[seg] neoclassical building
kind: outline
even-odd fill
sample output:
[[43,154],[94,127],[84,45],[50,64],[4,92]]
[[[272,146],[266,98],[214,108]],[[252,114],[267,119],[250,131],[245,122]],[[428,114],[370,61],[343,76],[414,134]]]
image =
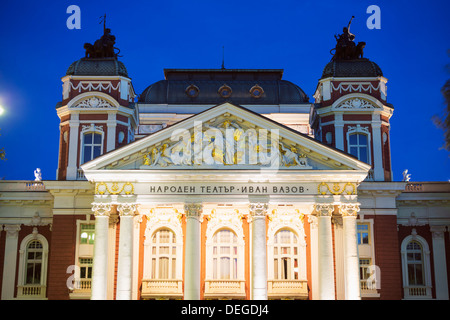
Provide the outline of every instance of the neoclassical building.
[[130,75],[111,47],[115,39],[105,28],[102,47],[87,46],[86,56],[72,63],[62,78],[62,100],[55,105],[60,122],[59,157],[55,180],[42,179],[36,171],[36,181],[0,181],[0,299],[90,299],[95,300],[198,299],[301,299],[305,300],[414,299],[449,299],[450,215],[450,184],[446,182],[393,181],[390,146],[390,119],[395,108],[387,101],[386,78],[377,64],[357,51],[361,47],[338,41],[333,59],[325,65],[312,100],[299,86],[283,78],[283,69],[165,69],[163,79],[150,85],[140,94],[135,93]]

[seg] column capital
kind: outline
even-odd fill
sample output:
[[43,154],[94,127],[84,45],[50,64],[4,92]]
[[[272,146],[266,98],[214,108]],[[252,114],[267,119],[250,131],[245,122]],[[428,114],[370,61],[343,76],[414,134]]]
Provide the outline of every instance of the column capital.
[[95,216],[109,216],[111,212],[111,204],[103,203],[92,203],[92,211],[93,211]]
[[265,217],[267,213],[268,207],[268,203],[250,203],[249,205],[249,209],[250,213],[253,218],[260,217]]
[[119,211],[120,216],[134,216],[138,205],[135,203],[122,203],[117,206],[118,213]]
[[184,209],[186,217],[188,218],[192,218],[201,219],[203,211],[203,204],[201,203],[185,203],[184,205]]
[[18,235],[18,233],[21,229],[19,224],[13,224],[15,225],[9,224],[5,224],[4,227],[4,231],[6,231],[6,236],[9,237],[17,237]]
[[432,233],[432,238],[435,239],[444,239],[444,234],[446,227],[444,226],[430,226],[430,230]]
[[328,217],[326,216],[331,216],[334,210],[334,204],[332,203],[317,203],[313,205],[316,212],[317,216]]
[[360,204],[358,203],[341,203],[339,206],[339,211],[342,215],[344,217],[357,217],[357,215],[360,210]]

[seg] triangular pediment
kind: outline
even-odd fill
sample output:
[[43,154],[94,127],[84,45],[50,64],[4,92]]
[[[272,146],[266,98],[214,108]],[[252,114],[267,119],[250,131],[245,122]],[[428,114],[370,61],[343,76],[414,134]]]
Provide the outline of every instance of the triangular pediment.
[[301,133],[242,107],[228,103],[224,103],[202,112],[121,148],[115,150],[101,156],[83,165],[82,168],[86,173],[95,170],[199,170],[208,169],[217,170],[244,169],[248,170],[265,168],[277,170],[349,170],[368,171],[370,166],[341,151],[327,146]]

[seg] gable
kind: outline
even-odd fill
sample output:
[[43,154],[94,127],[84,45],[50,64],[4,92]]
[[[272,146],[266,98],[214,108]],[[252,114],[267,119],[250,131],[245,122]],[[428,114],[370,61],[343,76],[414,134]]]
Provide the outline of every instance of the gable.
[[103,155],[83,165],[82,168],[85,172],[93,170],[198,170],[207,169],[219,170],[240,169],[305,170],[369,170],[370,166],[341,151],[327,146],[307,136],[244,108],[226,103],[207,110],[123,147]]

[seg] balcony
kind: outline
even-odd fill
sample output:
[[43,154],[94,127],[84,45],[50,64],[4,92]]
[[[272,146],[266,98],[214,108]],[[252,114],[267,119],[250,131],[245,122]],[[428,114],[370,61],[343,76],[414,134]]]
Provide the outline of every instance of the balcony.
[[46,286],[42,285],[21,285],[23,286],[18,286],[17,298],[20,299],[46,299]]
[[425,299],[432,299],[431,286],[406,286],[408,287],[404,287],[404,298],[409,300],[418,299],[416,300]]
[[268,299],[281,299],[285,298],[298,299],[308,299],[308,292],[307,281],[303,280],[268,280]]
[[141,289],[141,298],[146,299],[183,299],[183,291],[182,280],[169,280],[171,279],[163,280],[157,280],[143,279]]
[[76,279],[74,282],[74,287],[71,293],[70,294],[70,298],[73,299],[90,299],[91,293],[91,286],[92,280],[90,279]]
[[245,280],[205,280],[205,286],[204,297],[207,299],[227,298],[238,299],[246,299],[245,284]]

